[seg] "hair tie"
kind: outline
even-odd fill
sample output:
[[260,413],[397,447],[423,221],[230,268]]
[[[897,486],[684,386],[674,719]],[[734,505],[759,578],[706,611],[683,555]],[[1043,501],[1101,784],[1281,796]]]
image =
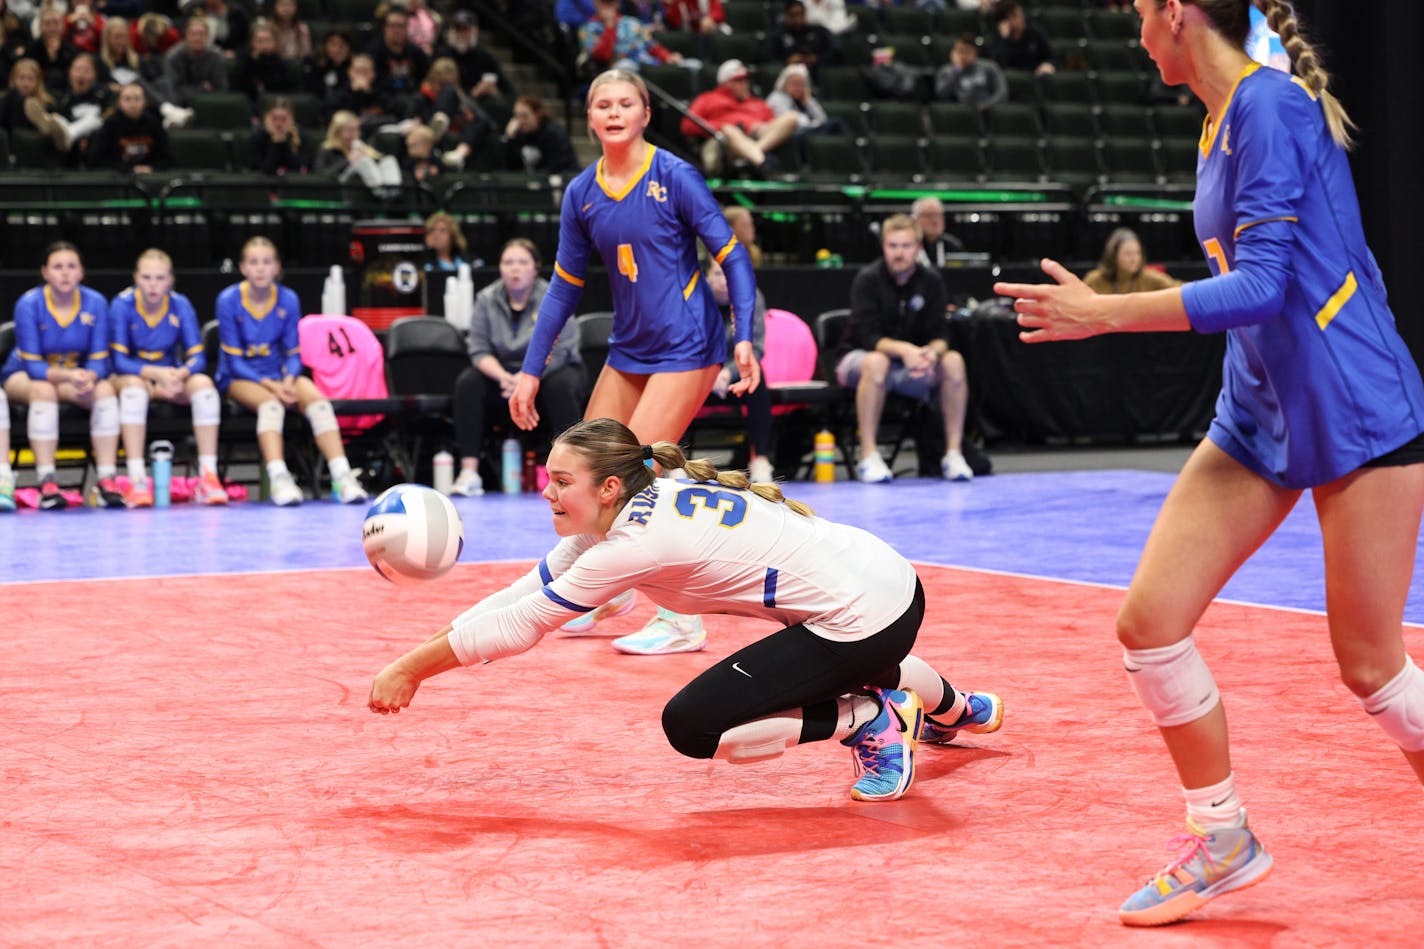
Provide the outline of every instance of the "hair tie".
[[641,446],[642,450],[642,458],[646,461],[654,459],[654,450],[652,445],[646,444]]

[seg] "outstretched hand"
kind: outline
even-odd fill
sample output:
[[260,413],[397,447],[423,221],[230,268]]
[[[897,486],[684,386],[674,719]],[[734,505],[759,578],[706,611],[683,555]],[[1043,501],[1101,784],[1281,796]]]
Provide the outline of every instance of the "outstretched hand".
[[535,404],[535,398],[540,386],[540,378],[520,372],[517,376],[517,380],[512,394],[509,398],[509,408],[512,421],[522,430],[531,431],[538,425],[539,417]]
[[398,661],[390,664],[377,676],[373,683],[368,701],[368,707],[372,712],[382,714],[398,713],[403,708],[408,706],[420,684],[418,679],[400,666]]
[[756,390],[761,381],[761,372],[759,364],[755,356],[753,345],[750,341],[743,340],[737,343],[734,349],[734,357],[740,377],[739,381],[729,386],[729,391],[734,394],[740,396]]
[[1056,261],[1046,258],[1041,261],[1042,270],[1056,282],[1040,284],[994,283],[994,293],[1013,298],[1018,324],[1026,330],[1019,333],[1021,341],[1032,343],[1059,340],[1074,340],[1110,332],[1112,328],[1102,315],[1099,296],[1078,278]]

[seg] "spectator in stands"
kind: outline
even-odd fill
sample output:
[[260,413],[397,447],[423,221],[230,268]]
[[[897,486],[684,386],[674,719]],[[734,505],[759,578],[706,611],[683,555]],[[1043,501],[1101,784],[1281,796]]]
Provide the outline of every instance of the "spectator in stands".
[[[451,493],[469,497],[483,493],[483,480],[478,469],[484,438],[492,418],[508,418],[507,400],[513,393],[534,329],[535,318],[550,284],[539,275],[540,257],[536,246],[526,238],[513,238],[502,247],[499,264],[500,278],[476,294],[467,345],[473,367],[464,371],[456,382],[453,410],[461,468]],[[586,382],[580,355],[577,322],[565,323],[553,346],[534,402],[550,436],[555,436],[583,418]]]
[[452,16],[443,42],[434,54],[439,58],[451,58],[459,69],[461,87],[478,103],[503,102],[514,96],[513,86],[504,75],[498,60],[486,49],[479,46],[479,26],[475,14],[467,10],[457,10]]
[[710,34],[716,32],[732,32],[726,24],[726,15],[720,0],[664,0],[662,7],[662,17],[665,28],[673,30],[684,30],[699,34]]
[[57,150],[81,160],[87,155],[91,136],[99,130],[114,98],[108,87],[99,82],[98,60],[92,53],[80,53],[71,64],[67,88],[58,100],[47,130]]
[[773,92],[767,98],[767,103],[775,115],[794,114],[797,120],[794,138],[804,157],[804,138],[816,134],[846,134],[845,124],[838,118],[830,117],[820,102],[812,94],[809,70],[804,64],[796,63],[784,67],[776,79]]
[[26,47],[25,56],[36,61],[42,70],[45,84],[52,94],[60,95],[66,87],[69,67],[79,52],[65,37],[66,25],[65,15],[62,9],[54,6],[46,5],[40,11],[37,17],[39,28],[38,37]]
[[252,129],[249,138],[249,169],[266,175],[279,175],[289,173],[305,173],[308,168],[299,129],[296,124],[294,107],[289,99],[280,96],[270,99],[266,104],[260,124]]
[[1112,231],[1106,241],[1100,263],[1083,278],[1085,284],[1097,294],[1120,294],[1164,289],[1179,286],[1181,282],[1171,277],[1160,269],[1146,267],[1143,248],[1135,232],[1128,228],[1121,227]]
[[117,95],[121,86],[141,80],[139,56],[132,47],[129,24],[121,17],[108,17],[105,23],[97,53],[105,81]]
[[799,124],[798,114],[788,112],[778,117],[763,99],[751,95],[749,70],[740,60],[733,59],[722,63],[717,72],[717,87],[697,96],[689,106],[689,112],[717,131],[722,140],[710,136],[702,126],[690,118],[683,118],[680,129],[691,140],[703,142],[702,155],[704,170],[709,174],[719,174],[727,157],[743,160],[751,166],[755,174],[765,176],[775,171],[775,166],[768,153],[791,139]]
[[65,38],[79,50],[95,54],[99,52],[102,42],[102,33],[106,20],[85,2],[72,7],[66,18]]
[[18,60],[23,57],[24,49],[23,43],[16,42],[13,38],[13,34],[8,31],[2,18],[0,21],[0,75],[8,76],[11,69]]
[[354,113],[343,110],[335,113],[330,122],[326,136],[316,156],[312,169],[315,173],[334,175],[343,182],[358,176],[375,194],[383,193],[385,189],[397,187],[401,184],[401,172],[396,158],[382,153],[360,140],[361,122]]
[[51,126],[50,115],[54,106],[54,99],[43,82],[43,73],[38,63],[33,59],[21,58],[11,68],[8,75],[8,87],[0,101],[0,126],[10,133],[18,129],[33,129],[47,135]]
[[309,26],[300,19],[297,0],[275,0],[271,8],[271,16],[269,22],[272,29],[278,55],[287,60],[297,62],[311,56],[313,52],[313,43]]
[[685,62],[680,54],[669,50],[656,42],[648,28],[634,16],[626,16],[620,13],[618,0],[594,0],[595,15],[581,26],[579,33],[581,50],[580,61],[581,71],[588,76],[614,67],[636,72],[640,66],[661,63],[679,64]]
[[[27,36],[24,25],[16,15],[7,0],[0,0],[0,36],[5,37],[0,44],[0,57],[8,57],[14,61],[21,57]],[[8,65],[4,74],[8,75]]]
[[950,63],[940,68],[934,75],[933,94],[935,99],[965,103],[980,108],[990,107],[1004,100],[1008,94],[1007,82],[998,64],[994,60],[981,58],[975,36],[966,32],[956,39],[951,50]]
[[250,47],[237,55],[233,80],[234,91],[244,92],[252,101],[255,107],[269,94],[295,91],[296,81],[293,65],[279,55],[276,48],[276,38],[270,24],[264,20],[257,20],[250,32]]
[[855,30],[859,21],[847,11],[845,0],[805,0],[806,23],[823,27],[836,37]]
[[412,102],[411,116],[430,126],[438,143],[450,132],[459,142],[444,157],[445,164],[453,168],[462,168],[470,155],[484,152],[494,132],[493,121],[476,103],[461,91],[459,69],[451,58],[440,58],[434,62]]
[[915,200],[911,207],[911,214],[921,233],[921,251],[916,261],[923,267],[936,269],[945,266],[947,254],[964,253],[964,245],[958,238],[947,232],[944,205],[937,196],[925,195]]
[[227,64],[222,54],[211,47],[211,30],[207,18],[197,13],[184,24],[183,42],[169,50],[165,57],[165,71],[168,85],[179,104],[190,105],[194,94],[226,91],[228,87]]
[[[389,102],[407,101],[417,93],[420,82],[429,73],[430,57],[410,41],[408,34],[408,14],[401,7],[392,7],[384,17],[381,36],[369,50],[376,74],[375,91]],[[397,109],[394,114],[403,114],[405,109]]]
[[141,58],[146,57],[161,56],[182,41],[182,36],[167,17],[159,13],[149,12],[141,15],[130,27],[130,36],[133,48]]
[[130,173],[144,174],[170,167],[172,160],[169,152],[167,134],[158,111],[150,107],[143,86],[135,82],[122,86],[117,98],[117,108],[107,117],[94,137],[87,164],[95,168],[110,168]]
[[303,84],[307,91],[319,97],[324,101],[332,97],[338,88],[349,87],[348,73],[351,63],[352,49],[350,36],[344,29],[333,29],[322,38],[320,49],[315,55],[302,63]]
[[418,123],[411,126],[404,134],[405,153],[400,162],[403,179],[419,183],[426,183],[442,174],[443,166],[436,148],[437,142],[435,132],[427,125]]
[[435,43],[441,32],[443,18],[429,8],[425,0],[402,0],[408,13],[407,32],[411,42],[429,56],[433,54]]
[[[772,409],[769,384],[759,385],[756,389],[737,395],[730,394],[730,386],[741,378],[734,359],[729,358],[713,382],[712,395],[739,409],[744,408],[747,422],[747,437],[750,448],[748,476],[753,483],[769,483],[775,479],[772,465],[773,449]],[[704,263],[705,279],[725,319],[729,354],[735,342],[729,292],[724,272],[717,262],[709,258]],[[763,293],[758,288],[753,316],[753,349],[759,362],[764,357],[766,305]]]
[[399,104],[388,100],[378,91],[375,66],[371,56],[364,54],[357,54],[351,57],[346,83],[335,88],[323,105],[323,113],[328,116],[328,122],[338,111],[349,111],[357,116],[364,130],[371,132],[392,121]]
[[503,139],[506,169],[512,171],[536,171],[550,174],[578,170],[578,161],[566,130],[548,114],[544,101],[536,96],[521,96],[515,103],[513,114],[504,131]]
[[424,245],[430,252],[423,269],[430,274],[453,274],[458,272],[460,266],[467,262],[468,246],[457,219],[447,212],[437,211],[425,219],[424,226]]
[[738,242],[746,249],[754,269],[761,268],[763,261],[763,253],[757,242],[757,235],[754,218],[749,210],[741,205],[728,205],[723,210],[724,216]]
[[242,7],[229,4],[226,0],[201,0],[201,3],[185,4],[181,9],[184,16],[201,15],[207,20],[212,44],[230,58],[249,46],[251,24],[248,14]]
[[989,43],[988,56],[1005,69],[1032,70],[1037,76],[1054,72],[1053,51],[1048,39],[1038,27],[1027,22],[1023,9],[1018,0],[1002,0],[995,8],[996,34]]
[[847,337],[851,349],[839,359],[835,374],[840,385],[854,389],[861,445],[857,473],[863,483],[885,483],[894,477],[878,451],[877,435],[887,393],[894,393],[926,403],[936,400],[943,419],[946,453],[940,464],[944,479],[965,482],[974,476],[960,449],[968,394],[967,372],[962,355],[950,348],[946,290],[938,273],[919,265],[921,233],[913,218],[902,214],[886,219],[881,228],[883,259],[860,269],[851,287],[851,314]]
[[801,0],[787,0],[782,17],[765,37],[765,56],[768,61],[789,65],[798,63],[806,66],[814,78],[821,65],[837,65],[840,58],[839,48],[833,35],[826,27],[810,23],[807,18],[806,4]]

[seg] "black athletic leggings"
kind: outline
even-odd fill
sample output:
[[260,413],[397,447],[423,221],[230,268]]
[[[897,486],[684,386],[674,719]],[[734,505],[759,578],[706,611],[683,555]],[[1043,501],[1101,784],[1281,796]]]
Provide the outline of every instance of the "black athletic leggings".
[[[735,726],[774,713],[828,703],[868,686],[895,688],[899,682],[899,663],[911,651],[924,615],[926,597],[918,579],[910,608],[886,628],[862,640],[844,643],[819,637],[798,623],[751,644],[714,665],[683,688],[666,706],[661,720],[671,747],[687,757],[709,759],[714,757],[722,734]],[[830,734],[808,734],[803,723],[803,740],[826,737]],[[803,711],[804,721],[823,716],[811,716]]]

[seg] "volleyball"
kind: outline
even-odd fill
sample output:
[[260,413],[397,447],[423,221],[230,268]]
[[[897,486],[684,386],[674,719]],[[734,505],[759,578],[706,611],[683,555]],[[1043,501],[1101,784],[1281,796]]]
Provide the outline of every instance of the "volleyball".
[[447,497],[428,487],[412,484],[400,484],[387,489],[376,498],[366,513],[362,529],[362,545],[370,563],[386,580],[403,585],[431,580],[448,572],[457,561],[463,546],[463,526],[457,510]]

